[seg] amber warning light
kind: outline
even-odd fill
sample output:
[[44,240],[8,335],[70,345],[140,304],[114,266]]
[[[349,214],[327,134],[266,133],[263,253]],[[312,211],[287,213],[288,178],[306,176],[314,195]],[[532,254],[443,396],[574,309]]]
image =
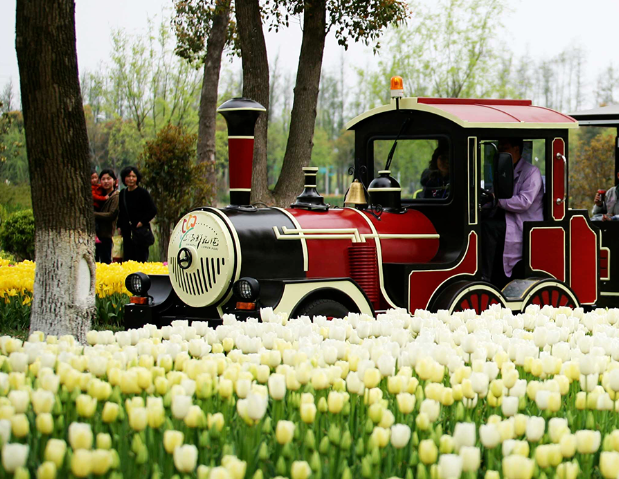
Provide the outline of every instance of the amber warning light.
[[404,94],[403,91],[403,81],[402,77],[398,76],[395,76],[391,78],[391,98],[402,98]]

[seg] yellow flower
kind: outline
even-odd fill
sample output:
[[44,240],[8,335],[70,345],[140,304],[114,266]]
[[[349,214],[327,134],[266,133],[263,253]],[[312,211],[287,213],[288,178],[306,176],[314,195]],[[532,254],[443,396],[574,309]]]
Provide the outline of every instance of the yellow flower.
[[92,472],[96,475],[103,475],[108,472],[112,465],[112,453],[110,450],[102,449],[98,449],[94,451],[93,450],[91,455],[92,465]]
[[81,478],[86,477],[91,473],[92,469],[93,461],[92,452],[89,450],[83,449],[75,450],[71,459],[71,470],[74,475]]
[[376,444],[379,448],[385,448],[389,444],[390,440],[391,430],[379,426],[375,426],[373,430],[371,437],[375,440]]
[[119,405],[115,403],[111,402],[106,402],[103,408],[102,415],[102,419],[104,423],[111,423],[117,420],[119,410]]
[[74,422],[69,425],[69,442],[73,450],[82,449],[91,449],[93,441],[93,435],[90,424],[80,423]]
[[39,432],[43,434],[48,435],[52,433],[54,428],[54,423],[52,415],[49,413],[42,413],[36,416],[36,427]]
[[46,461],[50,461],[54,463],[59,470],[62,466],[67,446],[65,440],[52,438],[48,440],[45,450],[44,457]]
[[291,475],[292,479],[307,479],[311,474],[311,469],[309,465],[306,461],[294,461],[291,468]]
[[436,462],[438,455],[438,450],[435,443],[432,439],[425,439],[420,442],[418,450],[420,459],[424,464],[428,465],[433,464]]
[[307,424],[310,424],[314,422],[317,410],[316,405],[312,402],[313,403],[302,403],[300,407],[300,413],[302,421]]
[[168,454],[172,454],[176,448],[183,444],[184,439],[184,435],[182,432],[174,430],[166,430],[164,433],[163,442],[165,450]]
[[135,407],[130,410],[128,414],[129,418],[129,424],[132,429],[136,431],[141,431],[145,429],[148,423],[148,418],[147,411],[145,407]]
[[80,394],[76,399],[76,410],[79,416],[86,418],[89,418],[93,416],[96,410],[97,404],[97,400],[94,398],[86,394]]
[[37,472],[37,479],[55,479],[57,475],[57,468],[54,462],[49,461],[45,461],[38,467]]
[[276,431],[276,439],[279,444],[284,445],[292,441],[294,433],[295,428],[295,424],[290,421],[281,420],[277,422]]
[[112,443],[112,439],[110,435],[106,433],[98,433],[96,437],[96,447],[99,449],[103,449],[107,450],[111,449]]
[[28,419],[25,414],[17,414],[11,417],[12,433],[15,437],[20,438],[26,437],[30,431],[30,427]]
[[364,373],[363,380],[364,384],[367,389],[371,389],[377,387],[381,380],[381,376],[380,371],[376,368],[367,368]]

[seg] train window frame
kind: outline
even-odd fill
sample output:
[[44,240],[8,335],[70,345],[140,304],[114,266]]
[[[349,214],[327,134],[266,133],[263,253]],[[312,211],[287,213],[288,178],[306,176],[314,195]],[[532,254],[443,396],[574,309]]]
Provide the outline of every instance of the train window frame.
[[[454,169],[455,171],[454,144],[450,135],[444,134],[424,134],[420,135],[404,135],[399,138],[398,142],[417,140],[428,140],[446,143],[449,153],[449,185],[452,185],[455,180]],[[385,164],[377,164],[375,157],[375,141],[389,141],[394,142],[397,135],[388,134],[390,135],[374,135],[368,138],[366,150],[368,154],[368,185],[373,179],[377,177],[377,172],[383,170]],[[416,198],[409,195],[402,194],[401,200],[402,204],[444,204],[452,201],[454,194],[454,188],[450,186],[448,195],[443,198]],[[426,170],[428,166],[425,166],[422,172]],[[387,161],[385,157],[382,161]],[[427,158],[429,163],[431,158]],[[397,179],[397,175],[392,176]],[[397,148],[395,153],[397,156]]]

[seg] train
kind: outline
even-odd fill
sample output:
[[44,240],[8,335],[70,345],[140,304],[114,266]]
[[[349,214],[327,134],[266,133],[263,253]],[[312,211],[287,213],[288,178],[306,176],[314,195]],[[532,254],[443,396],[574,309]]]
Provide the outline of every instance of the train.
[[[391,308],[403,308],[412,313],[419,309],[481,312],[495,304],[521,313],[530,305],[562,307],[609,307],[619,305],[619,254],[612,252],[619,243],[619,223],[591,221],[587,211],[570,208],[568,190],[568,132],[579,126],[574,118],[554,110],[533,105],[530,100],[404,97],[401,77],[392,78],[390,103],[367,111],[351,120],[345,127],[354,134],[353,180],[343,207],[328,205],[317,189],[318,167],[304,167],[305,185],[294,203],[286,208],[250,204],[255,121],[266,110],[259,104],[243,97],[229,100],[218,107],[228,126],[230,206],[222,208],[206,206],[193,209],[180,219],[171,236],[167,258],[169,275],[131,274],[125,282],[132,296],[125,308],[125,326],[130,329],[148,323],[164,326],[179,318],[220,324],[227,313],[242,319],[259,316],[264,307],[291,317],[310,316],[342,317],[352,312],[374,315]],[[502,138],[522,140],[523,158],[539,167],[544,182],[543,221],[524,222],[523,247],[524,277],[500,287],[482,277],[484,206],[489,191],[504,199],[512,196],[512,161],[498,152],[497,141]],[[427,187],[427,175],[438,150],[448,159],[437,184]]]

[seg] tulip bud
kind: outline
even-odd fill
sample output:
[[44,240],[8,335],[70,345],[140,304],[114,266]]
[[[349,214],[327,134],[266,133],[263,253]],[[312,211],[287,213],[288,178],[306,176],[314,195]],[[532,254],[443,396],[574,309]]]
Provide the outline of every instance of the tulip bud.
[[315,419],[317,408],[313,403],[305,403],[300,405],[300,412],[301,418],[304,423],[309,424],[313,423]]
[[427,439],[420,441],[418,450],[419,454],[419,458],[425,465],[433,464],[436,462],[438,455],[438,450],[435,443],[432,439]]
[[38,431],[42,434],[48,435],[52,433],[54,428],[54,423],[52,415],[49,413],[42,413],[36,416],[36,427]]
[[279,420],[277,424],[276,429],[276,438],[279,444],[283,445],[288,443],[292,441],[295,429],[295,424],[290,421]]
[[53,462],[49,461],[45,461],[38,467],[37,472],[37,479],[56,479],[57,474],[57,470],[56,466]]
[[16,414],[10,418],[12,429],[12,433],[14,437],[21,438],[26,437],[30,431],[30,427],[28,419],[25,414]]

